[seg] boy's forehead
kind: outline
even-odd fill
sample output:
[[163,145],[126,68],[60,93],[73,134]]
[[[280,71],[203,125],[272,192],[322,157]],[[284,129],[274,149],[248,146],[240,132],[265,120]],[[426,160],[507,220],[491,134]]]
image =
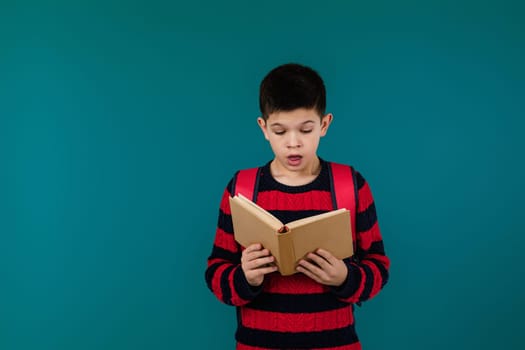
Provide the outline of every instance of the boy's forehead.
[[319,121],[321,117],[315,109],[308,109],[302,108],[289,111],[277,111],[268,115],[267,124],[271,125],[274,124],[290,124],[290,123],[294,124],[298,123],[300,124],[308,122],[314,122]]

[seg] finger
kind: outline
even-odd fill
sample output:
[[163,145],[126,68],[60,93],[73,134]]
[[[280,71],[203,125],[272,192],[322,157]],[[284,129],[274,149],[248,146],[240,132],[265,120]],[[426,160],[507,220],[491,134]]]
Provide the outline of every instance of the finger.
[[268,267],[252,270],[245,272],[245,274],[246,278],[250,280],[256,280],[265,275],[277,271],[277,266],[273,265]]
[[[242,251],[242,255],[248,256],[249,255],[260,253],[260,252],[265,253],[269,253],[269,250],[267,249],[263,249],[262,245],[250,245],[250,246]],[[270,254],[265,254],[268,255]]]
[[321,275],[323,272],[323,270],[318,266],[316,264],[304,259],[302,259],[299,263],[299,265],[298,266],[303,268],[308,271],[317,276]]
[[255,243],[250,245],[249,245],[244,251],[248,253],[255,251],[261,250],[262,249],[262,245],[259,243]]
[[307,256],[311,261],[319,267],[324,270],[332,265],[323,257],[315,253],[309,253]]
[[317,254],[323,258],[329,263],[333,266],[337,259],[337,258],[329,252],[323,249],[318,249],[316,252]]
[[253,260],[247,262],[246,265],[248,269],[253,270],[258,269],[274,262],[274,257],[272,256],[268,256],[270,257],[266,257]]
[[315,274],[304,266],[300,265],[298,265],[296,269],[298,272],[302,273],[318,283],[322,283],[320,278]]
[[276,265],[272,265],[263,268],[257,269],[257,271],[264,275],[275,272],[278,269]]
[[250,251],[252,252],[243,253],[243,259],[244,257],[246,261],[250,261],[263,257],[271,256],[270,253],[271,252],[267,249],[262,249],[264,250]]

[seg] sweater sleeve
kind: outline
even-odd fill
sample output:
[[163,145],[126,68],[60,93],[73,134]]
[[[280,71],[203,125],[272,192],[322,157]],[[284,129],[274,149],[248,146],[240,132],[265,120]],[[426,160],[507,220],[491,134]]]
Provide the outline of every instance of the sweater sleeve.
[[246,304],[253,300],[260,292],[260,288],[251,287],[246,279],[241,267],[241,246],[235,241],[233,233],[233,226],[229,202],[229,198],[232,191],[233,178],[225,190],[221,200],[214,242],[211,254],[208,259],[205,275],[206,282],[208,287],[219,300],[228,305],[241,306]]
[[383,242],[378,223],[375,205],[370,188],[367,182],[360,173],[356,171],[356,176],[358,192],[358,198],[356,218],[356,251],[354,257],[343,259],[348,269],[348,273],[346,281],[339,287],[333,288],[333,292],[342,300],[351,303],[357,303],[365,301],[372,298],[377,295],[387,282],[389,277],[390,259],[386,256]]

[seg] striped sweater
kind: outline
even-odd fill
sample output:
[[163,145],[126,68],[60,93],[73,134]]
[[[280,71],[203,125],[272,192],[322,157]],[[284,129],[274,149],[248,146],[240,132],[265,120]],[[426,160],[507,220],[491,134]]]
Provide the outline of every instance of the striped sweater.
[[[242,249],[234,240],[232,220],[228,199],[232,192],[233,178],[225,190],[220,204],[218,224],[212,252],[209,257],[205,277],[208,286],[220,301],[237,307],[237,326],[236,337],[238,350],[273,349],[326,349],[349,350],[361,349],[354,325],[353,304],[367,300],[375,296],[388,281],[389,260],[385,254],[377,219],[374,201],[368,184],[360,173],[356,171],[356,179],[358,190],[356,226],[355,259],[344,259],[349,272],[346,280],[340,287],[331,287],[320,284],[299,273],[289,276],[282,276],[277,272],[265,276],[264,283],[259,287],[253,287],[248,284],[241,267],[240,260]],[[270,174],[270,162],[263,167],[259,182],[257,204],[269,211],[284,223],[333,210],[329,177],[326,162],[321,159],[321,172],[313,182],[302,186],[287,186],[276,181]]]

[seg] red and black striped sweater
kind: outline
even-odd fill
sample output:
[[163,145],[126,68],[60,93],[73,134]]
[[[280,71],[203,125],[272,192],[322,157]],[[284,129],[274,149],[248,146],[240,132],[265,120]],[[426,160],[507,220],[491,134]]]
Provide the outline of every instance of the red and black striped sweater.
[[[289,276],[281,276],[278,272],[267,275],[262,286],[255,288],[248,285],[240,265],[241,248],[234,239],[230,209],[228,199],[232,192],[233,178],[229,183],[223,195],[220,206],[218,224],[212,252],[209,257],[205,278],[208,286],[218,299],[227,304],[236,306],[238,323],[236,333],[237,349],[244,350],[267,349],[326,349],[349,350],[361,349],[354,325],[353,304],[367,300],[375,296],[387,282],[389,274],[389,260],[385,253],[377,219],[374,201],[368,184],[360,173],[356,171],[356,180],[358,191],[357,203],[355,257],[344,260],[348,269],[348,277],[342,285],[336,288],[322,285],[299,273]],[[328,211],[333,209],[329,175],[325,161],[321,160],[321,172],[313,182],[302,186],[287,186],[276,181],[270,174],[270,162],[263,167],[259,181],[257,204],[269,211],[284,223]]]

